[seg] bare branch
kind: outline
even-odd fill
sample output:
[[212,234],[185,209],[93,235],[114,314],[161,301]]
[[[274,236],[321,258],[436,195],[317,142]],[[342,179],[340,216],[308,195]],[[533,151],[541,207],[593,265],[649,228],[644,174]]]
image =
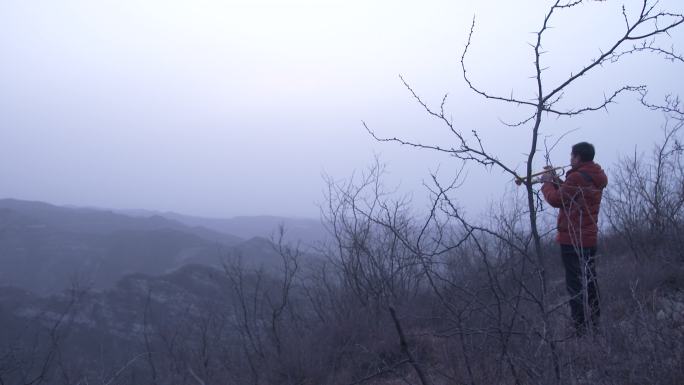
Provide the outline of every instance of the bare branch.
[[473,17],[470,32],[463,53],[461,57],[461,65],[462,69],[463,77],[466,82],[471,90],[484,97],[488,99],[501,101],[510,103],[514,103],[520,105],[526,105],[536,107],[536,104],[532,102],[516,99],[512,98],[495,96],[491,95],[486,92],[481,90],[473,85],[467,74],[467,71],[465,63],[465,58],[468,52],[468,50],[471,44],[472,36],[474,32],[475,24],[475,17]]
[[400,322],[396,314],[394,307],[390,306],[389,311],[394,322],[395,327],[399,336],[400,342],[400,346],[403,354],[406,355],[408,361],[416,372],[420,380],[423,385],[430,385],[431,383],[425,374],[421,366],[415,359],[410,351]]
[[651,104],[653,103],[646,101],[647,93],[645,90],[641,94],[640,102],[646,107],[652,110],[656,111],[660,111],[670,115],[679,120],[684,120],[684,107],[680,101],[679,96],[666,95],[665,99],[665,103],[662,105]]
[[608,105],[614,103],[617,96],[624,92],[643,92],[647,89],[645,85],[638,86],[624,86],[615,91],[608,97],[604,96],[604,100],[601,104],[594,106],[585,107],[566,111],[562,111],[545,107],[543,110],[547,112],[562,116],[570,117],[574,116],[579,115],[586,112],[591,112],[606,109]]
[[[545,103],[555,95],[560,92],[579,78],[584,76],[595,67],[601,65],[607,61],[614,62],[622,56],[626,54],[625,52],[616,54],[616,50],[624,43],[628,41],[641,40],[657,35],[666,34],[671,30],[684,22],[684,15],[680,14],[661,12],[652,15],[651,13],[657,2],[649,7],[648,0],[644,0],[640,15],[638,19],[628,27],[622,37],[618,38],[608,50],[602,52],[600,56],[568,78],[541,99]],[[657,47],[647,45],[640,49],[634,49],[627,51],[631,53],[640,52],[653,52],[664,54],[670,59],[675,60],[681,56],[676,54],[672,51],[668,51]],[[649,32],[636,35],[634,34],[637,29],[650,22],[655,25]],[[675,19],[662,27],[657,27],[658,20],[664,18]],[[624,13],[627,21],[626,10]]]
[[526,124],[533,120],[536,116],[536,113],[527,118],[522,120],[515,123],[508,123],[500,119],[498,121],[505,125],[512,128],[521,126]]

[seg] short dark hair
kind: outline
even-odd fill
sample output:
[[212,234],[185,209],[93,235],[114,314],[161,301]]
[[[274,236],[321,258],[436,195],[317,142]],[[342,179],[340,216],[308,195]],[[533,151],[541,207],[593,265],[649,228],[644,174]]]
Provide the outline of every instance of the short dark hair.
[[571,154],[579,156],[581,161],[587,162],[588,161],[593,161],[595,154],[595,150],[593,145],[587,142],[581,142],[572,146]]

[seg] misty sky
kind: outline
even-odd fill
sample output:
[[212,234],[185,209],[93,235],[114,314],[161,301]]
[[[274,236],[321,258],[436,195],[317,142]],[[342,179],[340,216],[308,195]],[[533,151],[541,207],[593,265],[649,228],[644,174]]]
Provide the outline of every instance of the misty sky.
[[[522,168],[531,127],[507,128],[498,119],[517,120],[529,112],[485,100],[469,91],[462,78],[459,61],[474,13],[477,21],[468,63],[474,82],[494,93],[534,98],[532,34],[541,25],[548,1],[455,1],[199,0],[189,1],[159,0],[2,0],[0,10],[0,196],[85,206],[154,209],[217,217],[266,214],[315,217],[323,197],[323,172],[340,179],[369,165],[377,153],[389,168],[388,184],[401,183],[400,191],[413,194],[418,204],[424,203],[421,182],[437,167],[446,179],[460,164],[447,157],[374,142],[361,125],[363,119],[382,136],[398,136],[449,146],[454,140],[415,103],[397,76],[401,74],[426,101],[437,105],[446,91],[450,95],[446,106],[457,127],[478,130],[488,146],[510,164]],[[598,162],[610,169],[619,155],[646,148],[661,135],[662,115],[639,108],[635,95],[625,95],[606,111],[571,119],[546,118],[542,134],[551,140],[574,128],[552,155],[556,164],[567,164],[570,145],[583,139],[596,144]],[[556,14],[546,40],[545,77],[551,87],[599,54],[625,28],[619,2],[593,2]],[[636,56],[598,70],[568,90],[562,105],[600,104],[604,94],[623,84],[649,84],[654,103],[668,93],[684,95],[684,64],[667,62],[658,57]],[[457,197],[475,212],[510,188],[511,180],[499,172],[469,167],[467,182]],[[684,26],[662,44],[684,50]],[[661,1],[659,7],[684,13],[682,1]],[[627,10],[634,12],[638,2],[627,1]]]

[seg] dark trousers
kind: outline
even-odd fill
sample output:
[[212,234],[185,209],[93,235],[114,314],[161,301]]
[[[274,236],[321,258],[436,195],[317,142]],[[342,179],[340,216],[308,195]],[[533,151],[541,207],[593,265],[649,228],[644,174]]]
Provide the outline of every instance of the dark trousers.
[[595,266],[595,260],[596,248],[579,248],[572,245],[561,245],[561,254],[565,268],[566,278],[566,285],[567,291],[570,296],[570,305],[572,318],[578,331],[584,331],[589,324],[593,326],[598,326],[600,312],[598,287]]

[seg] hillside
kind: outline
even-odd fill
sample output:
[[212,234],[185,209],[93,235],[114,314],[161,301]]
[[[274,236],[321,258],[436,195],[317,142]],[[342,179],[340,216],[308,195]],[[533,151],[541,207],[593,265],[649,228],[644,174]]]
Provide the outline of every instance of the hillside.
[[222,233],[232,234],[246,239],[256,237],[270,238],[277,235],[279,227],[283,226],[285,230],[285,239],[291,242],[299,242],[310,244],[326,240],[329,236],[327,231],[319,219],[303,218],[293,218],[274,216],[240,216],[229,218],[211,218],[186,215],[173,212],[159,212],[143,210],[124,210],[123,213],[135,216],[149,216],[154,215],[174,220],[189,226],[198,226]]
[[146,217],[125,215],[103,210],[61,207],[40,202],[31,202],[4,198],[0,203],[0,282],[7,286],[14,286],[41,294],[58,292],[70,286],[73,282],[99,289],[110,287],[124,275],[133,273],[160,274],[190,263],[199,263],[209,265],[220,265],[222,259],[229,255],[240,255],[251,264],[269,264],[277,260],[277,254],[268,240],[261,238],[244,240],[237,236],[197,226],[192,226],[156,215]]

